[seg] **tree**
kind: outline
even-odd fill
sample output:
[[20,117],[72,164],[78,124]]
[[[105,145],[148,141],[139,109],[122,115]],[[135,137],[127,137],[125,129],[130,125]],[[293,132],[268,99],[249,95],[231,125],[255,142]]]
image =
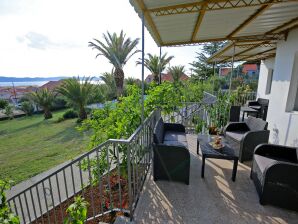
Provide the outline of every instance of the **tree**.
[[6,100],[2,99],[0,99],[0,109],[4,109],[8,104],[8,102]]
[[34,108],[31,102],[29,101],[23,101],[21,104],[21,110],[25,112],[27,116],[31,116],[33,114],[34,110]]
[[126,86],[127,85],[134,85],[141,86],[141,81],[139,79],[131,77],[127,77],[129,78],[126,78],[124,82]]
[[88,46],[101,52],[95,57],[102,55],[108,59],[110,63],[115,67],[113,73],[117,89],[117,94],[118,98],[123,94],[124,74],[123,67],[132,56],[141,51],[135,49],[135,48],[139,42],[139,38],[131,40],[130,38],[126,38],[126,36],[122,30],[118,36],[117,33],[110,34],[108,31],[107,34],[103,34],[104,42],[94,39],[94,42],[89,42]]
[[11,105],[9,104],[4,108],[5,112],[4,110],[5,115],[6,115],[11,119],[13,119],[13,113],[14,107]]
[[91,95],[94,87],[92,83],[91,85],[92,78],[88,77],[86,78],[84,77],[81,81],[79,77],[76,78],[74,76],[73,78],[65,79],[60,86],[59,85],[56,89],[57,92],[66,97],[67,101],[73,106],[77,109],[79,110],[79,120],[83,120],[87,118],[87,113],[85,109],[85,107]]
[[105,83],[106,87],[107,87],[105,92],[106,96],[107,99],[111,100],[117,97],[117,89],[113,73],[113,70],[111,73],[107,72],[103,73],[100,77],[103,82]]
[[172,75],[173,79],[174,85],[177,85],[180,81],[181,77],[184,75],[185,71],[185,67],[181,65],[177,66],[172,66],[168,68],[168,72]]
[[[171,56],[167,57],[167,53],[164,53],[159,60],[159,56],[148,53],[147,56],[149,57],[144,59],[144,65],[152,74],[155,82],[158,83],[159,83],[159,73],[163,72],[166,68],[166,67],[174,57],[175,56]],[[137,65],[141,65],[142,64],[142,60],[140,57],[139,59],[136,63]]]
[[51,108],[55,97],[52,91],[50,91],[47,89],[41,89],[33,93],[31,93],[31,98],[33,101],[35,103],[41,107],[43,109],[44,113],[44,117],[45,119],[49,119],[52,118]]
[[189,64],[192,66],[191,71],[193,72],[192,76],[193,79],[202,81],[213,75],[213,70],[215,65],[213,63],[212,65],[207,63],[207,59],[212,55],[222,48],[226,43],[227,42],[214,42],[210,43],[205,43],[202,48],[201,52],[196,52],[197,56],[196,55],[196,60]]

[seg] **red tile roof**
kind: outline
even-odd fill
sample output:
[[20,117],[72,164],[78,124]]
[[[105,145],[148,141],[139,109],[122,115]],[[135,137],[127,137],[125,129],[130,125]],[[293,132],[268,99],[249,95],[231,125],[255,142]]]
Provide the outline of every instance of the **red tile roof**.
[[242,71],[245,75],[248,71],[257,71],[257,64],[244,64],[243,67]]
[[57,81],[50,81],[40,87],[40,89],[47,89],[52,91],[53,90],[57,87],[61,85],[63,81],[64,80],[59,80]]
[[[173,82],[173,78],[171,74],[169,73],[162,73],[161,76],[162,82],[165,81]],[[147,76],[145,80],[148,84],[149,83],[153,80],[153,75],[151,74]],[[188,80],[190,78],[186,75],[184,73],[180,79],[182,81]]]
[[224,67],[220,68],[220,74],[218,75],[223,76],[229,75],[228,74],[231,72],[231,68],[229,67]]

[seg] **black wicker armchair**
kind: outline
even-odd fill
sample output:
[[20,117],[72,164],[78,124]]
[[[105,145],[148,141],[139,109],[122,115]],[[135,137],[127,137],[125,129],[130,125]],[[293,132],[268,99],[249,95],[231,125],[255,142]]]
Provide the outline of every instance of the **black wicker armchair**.
[[255,150],[253,163],[251,173],[251,177],[254,182],[259,196],[260,202],[261,205],[269,204],[292,210],[298,211],[298,153],[296,148],[284,146],[268,144],[263,144],[258,146]]
[[177,181],[183,182],[189,184],[190,158],[190,154],[187,145],[185,130],[184,126],[180,124],[164,123],[161,117],[155,126],[154,133],[154,144],[153,151],[154,149],[153,162],[153,175],[155,181],[160,179],[164,180]]
[[238,155],[240,162],[252,160],[254,150],[256,146],[262,143],[268,143],[269,135],[270,131],[266,130],[268,123],[259,118],[249,117],[245,122],[232,122],[226,125],[224,132],[225,137],[229,145],[235,150],[235,154]]
[[[258,98],[257,101],[248,101],[247,103],[249,108],[250,107],[258,111],[257,116],[258,117],[264,120],[266,120],[267,116],[268,107],[269,105],[269,101],[268,99]],[[251,115],[253,115],[252,113]]]

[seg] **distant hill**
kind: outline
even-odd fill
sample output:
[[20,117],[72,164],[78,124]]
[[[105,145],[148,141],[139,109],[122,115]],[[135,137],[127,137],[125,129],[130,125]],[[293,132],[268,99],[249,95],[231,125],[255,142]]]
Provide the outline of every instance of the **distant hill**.
[[68,77],[59,76],[57,77],[32,77],[34,78],[28,77],[21,77],[23,78],[15,77],[10,77],[0,76],[0,82],[26,82],[43,81],[59,81],[57,80],[68,78]]
[[[71,78],[69,77],[64,76],[50,77],[20,77],[22,78],[16,77],[10,77],[0,76],[0,82],[34,82],[51,81],[57,81],[62,79]],[[92,79],[95,81],[99,80],[98,78],[94,78],[96,79]]]

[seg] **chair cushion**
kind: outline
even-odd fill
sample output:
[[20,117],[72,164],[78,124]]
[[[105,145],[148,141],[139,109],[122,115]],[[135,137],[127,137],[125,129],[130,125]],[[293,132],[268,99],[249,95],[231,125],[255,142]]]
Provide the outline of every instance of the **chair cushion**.
[[187,141],[164,141],[163,144],[171,146],[185,146],[187,149],[188,147]]
[[157,143],[161,143],[163,142],[164,134],[164,123],[161,117],[156,124],[154,130],[154,143],[159,144]]
[[264,171],[266,168],[267,167],[274,163],[275,162],[277,161],[275,160],[270,158],[255,154],[255,158],[254,156],[256,162],[262,173],[264,173]]
[[185,133],[181,132],[170,131],[166,131],[164,135],[164,141],[177,141],[186,142],[186,137]]
[[249,107],[256,110],[260,110],[261,108],[261,106],[251,106]]
[[249,116],[247,120],[246,121],[247,126],[248,126],[251,131],[258,131],[265,130],[267,127],[267,122],[259,118],[257,118]]
[[227,131],[226,133],[226,137],[227,136],[239,142],[242,140],[243,136],[247,131]]
[[264,178],[264,173],[265,169],[273,164],[276,160],[272,159],[262,156],[256,154],[254,155],[253,168],[257,175],[259,180],[262,185],[265,183],[263,182],[265,177]]

